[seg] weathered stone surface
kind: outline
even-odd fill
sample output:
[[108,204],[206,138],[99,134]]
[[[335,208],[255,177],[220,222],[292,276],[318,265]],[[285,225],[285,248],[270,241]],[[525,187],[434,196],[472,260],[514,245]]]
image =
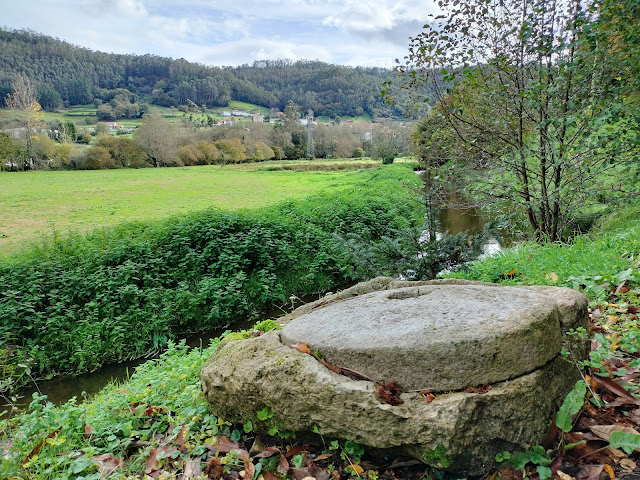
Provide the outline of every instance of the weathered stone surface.
[[[205,363],[201,374],[203,390],[216,413],[227,420],[242,423],[251,420],[257,429],[267,430],[273,423],[283,431],[311,432],[315,425],[326,439],[340,438],[352,440],[373,448],[386,449],[409,455],[433,466],[461,473],[482,474],[493,467],[495,454],[505,450],[514,452],[525,449],[544,440],[553,410],[571,388],[578,375],[570,364],[556,357],[542,368],[513,380],[496,384],[484,395],[459,392],[438,395],[430,404],[418,393],[402,394],[403,404],[396,406],[381,403],[376,394],[376,385],[370,382],[353,380],[330,371],[312,357],[282,344],[277,332],[270,332],[260,337],[227,343]],[[258,421],[256,413],[266,407],[275,414],[269,423]]]
[[[467,474],[483,474],[493,466],[496,452],[524,450],[544,439],[554,410],[578,378],[574,367],[559,357],[561,334],[569,328],[586,327],[586,298],[573,290],[544,287],[510,287],[459,280],[442,280],[431,282],[401,282],[381,277],[305,305],[279,320],[287,324],[284,330],[245,340],[224,342],[202,368],[202,388],[214,411],[227,420],[243,423],[250,419],[256,428],[267,431],[274,421],[278,428],[308,436],[316,425],[324,438],[353,440],[367,446],[407,454],[436,467]],[[428,388],[445,391],[463,389],[470,385],[493,383],[492,389],[484,395],[461,392],[438,393],[430,404],[419,393],[402,393],[403,404],[396,406],[380,403],[375,383],[355,380],[333,373],[314,358],[288,346],[300,340],[321,351],[331,363],[363,372],[377,380],[397,380],[405,390]],[[270,423],[258,421],[256,413],[266,407],[275,414]],[[339,332],[331,342],[325,339]],[[384,333],[382,327],[395,325]]]
[[560,313],[553,297],[525,288],[478,285],[422,285],[365,294],[349,300],[335,302],[312,311],[288,323],[281,332],[281,341],[288,346],[303,341],[313,350],[318,350],[329,363],[358,371],[378,381],[395,380],[403,390],[426,389],[438,391],[457,390],[484,383],[493,383],[517,377],[544,365],[559,353],[562,341]]

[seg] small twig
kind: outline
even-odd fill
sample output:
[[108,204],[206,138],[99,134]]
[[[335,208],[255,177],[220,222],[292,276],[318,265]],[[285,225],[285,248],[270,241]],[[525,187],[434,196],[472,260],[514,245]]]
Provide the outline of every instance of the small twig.
[[589,452],[582,456],[578,458],[575,462],[575,464],[578,464],[579,461],[585,458],[601,451],[603,451],[611,447],[608,445],[604,447],[602,447],[593,451]]
[[617,187],[614,187],[612,184],[610,187],[611,190],[616,192],[628,194],[632,195],[636,195],[640,196],[640,192],[629,191],[627,190],[623,190],[621,186],[622,184],[622,182],[620,182]]
[[360,475],[354,465],[351,461],[350,458],[346,452],[344,452],[345,457],[349,463],[352,470],[358,477],[359,478],[361,478]]

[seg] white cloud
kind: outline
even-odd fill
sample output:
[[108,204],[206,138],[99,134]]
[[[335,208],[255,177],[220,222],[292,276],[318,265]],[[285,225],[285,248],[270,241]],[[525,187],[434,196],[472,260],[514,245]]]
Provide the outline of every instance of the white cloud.
[[400,45],[408,45],[408,36],[415,36],[429,19],[428,15],[437,12],[433,1],[427,0],[414,1],[408,0],[401,0],[390,3],[385,1],[381,4],[367,3],[352,0],[348,0],[343,3],[343,8],[323,19],[323,24],[334,27],[366,39],[374,38]]
[[159,55],[218,65],[237,65],[263,59],[318,59],[332,63],[371,65],[392,67],[395,57],[401,58],[407,53],[408,37],[417,34],[427,19],[427,14],[433,12],[435,0],[371,0],[367,2],[351,0],[263,0],[259,3],[254,0],[33,0],[27,2],[12,2],[8,9],[10,0],[0,0],[0,9],[4,3],[2,24],[15,29],[27,28],[93,49],[109,52]]

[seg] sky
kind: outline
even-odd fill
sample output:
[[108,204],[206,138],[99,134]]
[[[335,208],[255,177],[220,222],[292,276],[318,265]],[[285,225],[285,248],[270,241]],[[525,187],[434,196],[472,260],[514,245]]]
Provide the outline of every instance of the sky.
[[395,58],[401,59],[406,55],[410,37],[418,34],[429,19],[428,15],[436,12],[435,0],[130,0],[0,0],[0,26],[15,29],[28,29],[84,47],[109,53],[150,54],[187,60],[208,65],[230,65],[251,64],[254,60],[277,59],[308,59],[343,65],[393,67]]

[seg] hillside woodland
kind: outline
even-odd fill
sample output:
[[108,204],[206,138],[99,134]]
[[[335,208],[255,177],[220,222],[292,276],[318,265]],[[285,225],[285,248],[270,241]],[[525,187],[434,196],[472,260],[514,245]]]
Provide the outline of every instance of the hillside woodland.
[[12,93],[12,82],[19,73],[28,76],[37,89],[39,103],[47,112],[66,106],[94,103],[107,103],[119,96],[131,103],[144,101],[154,105],[169,107],[187,104],[187,100],[209,107],[227,106],[232,99],[283,110],[290,99],[304,111],[312,108],[317,116],[356,116],[366,112],[373,118],[380,116],[401,116],[402,109],[386,104],[380,95],[381,83],[395,78],[391,69],[338,66],[318,61],[293,61],[284,60],[262,61],[236,67],[216,67],[152,55],[126,55],[97,52],[27,30],[0,29],[0,98],[4,99],[8,93]]

